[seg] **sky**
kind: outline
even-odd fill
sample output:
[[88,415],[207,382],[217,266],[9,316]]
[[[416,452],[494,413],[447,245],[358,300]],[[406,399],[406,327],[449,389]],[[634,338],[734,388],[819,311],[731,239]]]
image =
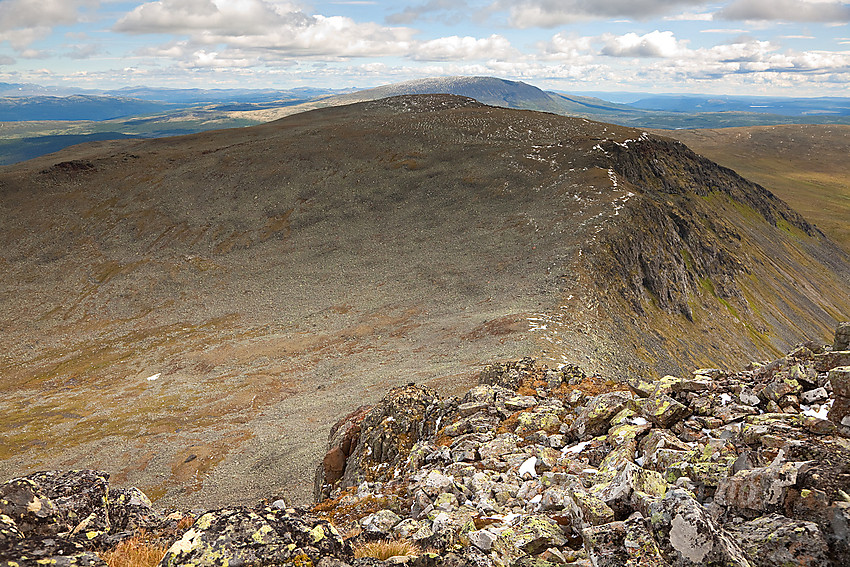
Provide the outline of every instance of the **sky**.
[[850,3],[831,0],[733,0],[721,3],[698,0],[433,0],[395,1],[345,0],[305,3],[285,0],[0,0],[0,82],[99,89],[133,86],[224,88],[368,87],[425,77],[457,75],[482,75],[524,81],[542,88],[573,92],[606,91],[813,96],[850,96]]

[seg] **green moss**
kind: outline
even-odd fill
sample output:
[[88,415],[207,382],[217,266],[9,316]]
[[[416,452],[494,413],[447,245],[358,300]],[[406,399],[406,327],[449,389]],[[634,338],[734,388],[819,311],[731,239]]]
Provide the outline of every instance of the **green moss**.
[[801,230],[784,219],[777,220],[776,226],[798,240],[802,240],[807,238],[807,235]]
[[688,250],[683,248],[681,251],[681,255],[684,263],[687,269],[693,272],[695,268],[692,256],[691,255]]

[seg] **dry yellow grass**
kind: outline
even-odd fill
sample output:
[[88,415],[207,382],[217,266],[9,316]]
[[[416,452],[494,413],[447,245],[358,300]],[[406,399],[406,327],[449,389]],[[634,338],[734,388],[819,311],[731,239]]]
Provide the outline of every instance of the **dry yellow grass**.
[[425,551],[417,545],[411,542],[403,540],[379,540],[375,541],[365,542],[355,546],[354,552],[355,558],[359,558],[370,557],[385,560],[395,556],[415,556],[422,555]]
[[155,567],[164,556],[169,546],[158,542],[146,540],[144,534],[139,534],[120,543],[113,550],[100,553],[101,558],[107,562],[108,567]]

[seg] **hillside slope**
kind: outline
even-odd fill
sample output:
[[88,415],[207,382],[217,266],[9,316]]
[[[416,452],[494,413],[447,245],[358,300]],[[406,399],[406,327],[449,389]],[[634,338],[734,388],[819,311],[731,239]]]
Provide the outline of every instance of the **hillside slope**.
[[706,157],[733,169],[746,177],[764,185],[815,224],[846,250],[850,252],[850,189],[850,164],[846,158],[850,149],[850,125],[801,125],[793,125],[665,131],[661,133],[679,140]]
[[339,416],[380,398],[389,387],[416,381],[450,393],[467,388],[484,362],[533,354],[553,365],[572,362],[614,378],[680,372],[691,365],[726,366],[773,356],[795,342],[829,336],[836,321],[850,315],[850,257],[770,193],[675,143],[640,131],[548,114],[495,108],[455,96],[406,96],[299,114],[274,123],[176,138],[93,143],[0,170],[0,328],[4,328],[0,412],[7,435],[0,443],[0,476],[52,468],[87,467],[109,470],[115,482],[136,484],[165,503],[185,504],[202,499],[212,506],[286,494],[296,502],[310,499],[296,487],[309,487],[330,426]]

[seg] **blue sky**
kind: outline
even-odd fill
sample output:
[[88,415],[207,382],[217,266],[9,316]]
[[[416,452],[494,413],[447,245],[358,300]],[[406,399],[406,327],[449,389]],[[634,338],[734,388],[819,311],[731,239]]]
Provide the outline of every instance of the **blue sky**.
[[571,91],[689,92],[727,94],[771,94],[793,96],[850,96],[850,3],[827,0],[732,0],[724,3],[695,0],[431,0],[399,2],[341,0],[307,3],[285,0],[0,0],[0,81],[87,88],[119,88],[124,86],[293,88],[301,86],[364,87],[429,76],[488,75],[528,82],[543,88]]

